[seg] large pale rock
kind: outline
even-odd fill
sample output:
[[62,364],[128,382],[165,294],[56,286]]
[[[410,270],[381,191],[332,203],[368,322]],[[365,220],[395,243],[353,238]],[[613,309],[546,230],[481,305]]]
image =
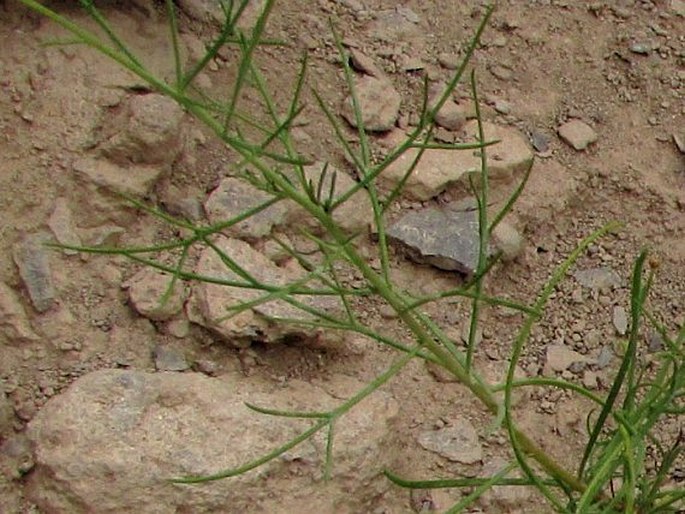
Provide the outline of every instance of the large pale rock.
[[397,403],[381,391],[365,400],[363,408],[354,410],[336,422],[331,482],[320,481],[325,448],[323,435],[308,440],[266,466],[239,477],[194,486],[174,484],[167,479],[174,477],[207,474],[239,466],[272,450],[312,425],[310,421],[262,415],[245,408],[244,401],[270,408],[319,411],[332,408],[364,385],[345,377],[332,376],[325,388],[299,381],[280,384],[232,373],[213,379],[197,373],[148,373],[124,370],[100,370],[81,377],[66,392],[50,400],[32,420],[27,433],[35,449],[35,467],[28,484],[28,497],[44,512],[68,512],[72,514],[132,512],[150,514],[177,512],[253,512],[258,505],[266,512],[302,512],[302,505],[316,508],[312,512],[367,512],[360,499],[376,496],[389,486],[379,472],[384,465],[383,450],[393,436],[388,424],[398,411]]
[[[194,284],[192,294],[187,306],[187,312],[190,320],[213,331],[229,343],[238,346],[248,346],[253,342],[276,342],[284,340],[299,339],[305,340],[324,337],[320,330],[283,321],[271,321],[275,319],[297,319],[312,320],[312,315],[282,300],[273,299],[253,306],[236,314],[230,308],[242,303],[254,301],[266,295],[266,291],[200,281]],[[296,263],[287,268],[277,266],[270,260],[241,240],[219,237],[215,243],[217,248],[261,283],[273,286],[283,286],[301,279],[305,273]],[[196,268],[197,275],[220,281],[247,284],[238,274],[231,270],[214,249],[208,247],[203,251]],[[339,304],[335,297],[325,296],[297,295],[297,300],[309,306],[328,312],[336,310]],[[314,282],[308,282],[309,287],[322,287]],[[327,331],[325,337],[335,337],[331,331]]]
[[[271,199],[272,195],[260,190],[243,180],[230,177],[222,180],[217,187],[210,195],[204,205],[205,211],[210,222],[214,224],[225,222]],[[234,237],[249,239],[256,239],[269,235],[274,226],[281,225],[285,222],[288,207],[285,201],[281,201],[225,229],[225,233]]]
[[[320,235],[324,230],[320,223],[307,211],[293,201],[283,200],[225,229],[223,233],[230,236],[248,240],[255,240],[269,235],[274,227],[279,228],[288,225],[298,230],[303,228]],[[227,221],[271,199],[271,195],[238,178],[225,178],[210,195],[204,205],[209,221],[215,224]],[[371,203],[365,191],[361,189],[333,211],[333,218],[342,229],[349,233],[366,230],[372,219],[373,213]],[[334,199],[338,198],[356,184],[352,178],[332,165],[322,162],[318,162],[311,165],[303,167],[304,179],[316,189],[323,178],[321,189],[322,201],[328,198],[332,181],[335,175]],[[294,184],[300,184],[302,180],[291,170],[287,172]]]
[[130,163],[165,166],[170,165],[180,153],[182,146],[180,125],[184,114],[180,106],[170,98],[158,94],[134,95],[120,113],[107,122],[103,130],[103,139],[99,149],[105,157],[124,167]]
[[[389,80],[376,78],[371,76],[365,76],[358,80],[355,86],[355,91],[361,113],[361,117],[365,130],[376,132],[383,132],[392,129],[398,117],[401,101],[400,95]],[[352,97],[348,95],[343,104],[342,115],[351,126],[357,127],[357,122],[353,106]]]
[[[469,174],[481,173],[481,160],[477,152],[470,150],[457,150],[429,149],[424,152],[408,179],[405,188],[406,195],[422,201],[438,195],[456,183],[466,180]],[[500,140],[498,143],[487,148],[489,178],[495,180],[506,181],[526,171],[533,164],[533,153],[519,131],[510,127],[503,127],[485,121],[483,124],[486,141]],[[387,182],[392,188],[403,178],[419,154],[419,149],[410,149],[397,159],[380,175],[380,179]],[[464,128],[468,136],[467,141],[474,141],[478,130],[478,123],[474,120],[467,123]]]

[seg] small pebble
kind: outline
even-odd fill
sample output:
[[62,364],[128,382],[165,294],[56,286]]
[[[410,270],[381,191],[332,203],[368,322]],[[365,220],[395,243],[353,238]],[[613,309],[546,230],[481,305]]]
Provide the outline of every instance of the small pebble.
[[598,137],[595,131],[588,125],[580,120],[574,119],[564,124],[558,128],[558,133],[561,139],[576,150],[584,150],[591,144],[597,141]]
[[618,334],[623,335],[627,334],[628,326],[628,320],[627,313],[625,308],[621,306],[614,306],[613,310],[612,319],[613,324]]
[[641,43],[635,43],[630,46],[630,51],[637,54],[643,55],[647,55],[651,52],[652,48],[649,44]]

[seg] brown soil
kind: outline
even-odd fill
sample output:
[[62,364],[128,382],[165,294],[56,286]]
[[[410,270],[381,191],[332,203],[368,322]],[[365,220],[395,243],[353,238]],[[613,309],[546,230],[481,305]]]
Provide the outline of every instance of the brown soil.
[[[531,376],[544,366],[546,344],[564,339],[583,353],[597,349],[583,343],[589,336],[603,341],[616,335],[611,319],[613,305],[628,306],[628,283],[632,263],[641,247],[648,246],[660,266],[650,305],[671,331],[684,321],[685,302],[685,158],[672,137],[685,138],[685,19],[675,13],[669,1],[572,2],[531,0],[501,2],[474,60],[487,117],[529,133],[542,132],[550,136],[550,149],[534,166],[559,170],[573,193],[551,209],[535,210],[535,197],[553,197],[560,183],[538,179],[528,196],[530,211],[517,210],[527,243],[524,258],[497,267],[487,282],[491,293],[531,302],[550,273],[582,238],[612,219],[624,222],[624,229],[595,245],[579,262],[579,268],[609,265],[621,275],[622,286],[606,294],[572,299],[579,286],[570,276],[560,287],[524,353],[521,367]],[[12,248],[25,235],[46,229],[57,198],[66,198],[81,233],[94,229],[92,213],[82,211],[79,191],[70,170],[74,160],[87,153],[106,116],[129,90],[111,85],[130,85],[133,80],[105,58],[82,46],[46,46],[41,43],[64,36],[63,31],[13,1],[0,1],[0,184],[4,222],[0,231],[0,279],[20,294],[37,340],[17,340],[0,335],[0,379],[16,414],[14,430],[20,433],[42,405],[80,376],[98,368],[124,366],[154,371],[151,349],[159,343],[181,347],[190,361],[211,362],[213,370],[236,369],[284,380],[295,378],[317,381],[338,372],[369,381],[390,362],[395,353],[363,341],[351,341],[345,351],[257,345],[244,351],[213,344],[210,335],[196,328],[179,341],[133,311],[120,284],[139,268],[121,258],[53,254],[52,266],[59,304],[41,315],[32,309],[12,257]],[[398,34],[374,24],[374,15],[397,4],[388,0],[278,2],[267,34],[293,43],[289,46],[267,48],[258,54],[271,90],[290,92],[304,47],[310,54],[309,82],[336,111],[346,90],[326,20],[331,17],[347,42],[355,43],[387,71],[403,98],[402,117],[410,121],[420,104],[422,76],[446,78],[449,72],[438,63],[439,54],[459,52],[478,24],[482,2],[441,0],[401,2],[421,19],[412,32]],[[458,384],[439,382],[417,361],[386,387],[403,406],[395,423],[399,472],[418,478],[479,474],[480,467],[453,464],[415,444],[420,430],[448,423],[456,411],[470,419],[483,437],[491,421]],[[542,391],[531,395],[517,414],[536,440],[567,464],[582,443],[586,406],[569,396]],[[149,202],[162,204],[173,187],[201,201],[234,159],[193,121],[187,121],[188,144],[170,172],[164,175]],[[103,9],[124,40],[142,51],[146,63],[163,74],[172,69],[164,17],[132,5],[118,6],[111,2]],[[346,165],[331,130],[309,95],[299,144],[304,154]],[[503,364],[515,334],[511,325],[520,318],[487,308],[483,321],[482,364]],[[422,281],[425,291],[435,291],[458,282],[454,275],[410,264],[399,254],[392,258],[400,281]],[[38,512],[23,496],[22,481],[12,479],[14,462],[4,453],[0,463],[10,476],[0,480],[0,512]],[[159,243],[172,235],[170,230],[141,215],[127,223],[119,244]],[[575,151],[556,137],[557,126],[574,117],[593,125],[600,139],[584,151]],[[459,335],[469,306],[440,304],[426,309],[440,323]],[[378,501],[376,512],[403,512],[411,509],[408,492],[393,488],[393,494]],[[368,322],[384,331],[402,333],[376,304],[364,306]],[[206,41],[215,29],[182,16],[182,31]],[[498,435],[486,437],[485,461],[506,455],[506,442]],[[234,75],[229,60],[207,74],[216,91]],[[54,8],[87,24],[73,2],[52,2]],[[402,71],[407,57],[421,60],[423,70]],[[452,493],[441,492],[434,499],[444,509]],[[496,101],[508,103],[507,115],[493,110]],[[600,376],[600,391],[607,390],[610,370]],[[648,55],[634,52],[636,43],[649,46]],[[364,4],[369,14],[354,14],[355,4]],[[676,430],[676,420],[669,420],[663,430]]]

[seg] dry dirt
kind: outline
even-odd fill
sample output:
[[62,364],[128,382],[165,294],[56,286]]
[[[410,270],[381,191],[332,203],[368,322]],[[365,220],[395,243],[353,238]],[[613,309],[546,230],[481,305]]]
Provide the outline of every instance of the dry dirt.
[[[583,237],[610,220],[621,220],[625,227],[598,243],[579,261],[578,268],[609,266],[620,275],[620,286],[594,296],[569,277],[556,292],[545,317],[525,351],[521,367],[532,377],[544,368],[546,345],[564,341],[579,351],[594,356],[601,345],[615,337],[611,308],[627,304],[630,267],[640,248],[649,246],[660,265],[650,307],[671,330],[683,323],[685,312],[685,156],[673,138],[685,139],[685,23],[682,0],[578,2],[531,0],[500,2],[473,62],[489,119],[550,137],[549,150],[536,158],[531,189],[517,213],[526,246],[522,259],[496,267],[487,283],[492,293],[531,302],[551,271]],[[351,341],[344,350],[256,345],[246,351],[214,344],[210,335],[194,326],[186,337],[176,338],[133,311],[120,285],[139,268],[121,258],[51,254],[58,302],[42,314],[31,306],[13,258],[12,249],[25,235],[45,230],[58,198],[64,198],[85,241],[101,224],[96,213],[86,211],[72,163],[90,151],[105,119],[131,90],[134,81],[114,64],[82,46],[43,46],[65,33],[15,1],[0,1],[0,187],[4,217],[0,233],[0,279],[19,295],[35,338],[0,337],[0,380],[14,410],[13,431],[19,434],[46,402],[81,375],[99,368],[124,367],[154,371],[152,348],[161,344],[182,350],[190,362],[201,362],[214,373],[237,369],[286,381],[291,379],[318,380],[340,372],[367,381],[383,370],[395,354],[362,341]],[[438,56],[460,52],[478,23],[483,1],[297,0],[277,3],[267,33],[290,43],[259,52],[260,65],[272,91],[290,91],[302,50],[310,52],[309,82],[337,112],[346,90],[326,20],[331,18],[347,42],[357,45],[388,73],[402,97],[401,119],[411,122],[420,103],[422,77],[445,79],[449,75]],[[402,405],[395,427],[397,472],[416,478],[480,474],[482,465],[459,465],[422,449],[415,441],[422,430],[451,424],[455,416],[467,416],[484,438],[484,463],[507,454],[500,436],[485,436],[489,420],[457,384],[440,382],[417,361],[386,387]],[[235,159],[190,119],[183,122],[189,138],[183,152],[146,200],[161,205],[175,194],[202,201]],[[540,391],[532,395],[517,414],[536,440],[567,464],[581,446],[585,405],[565,395]],[[139,8],[145,3],[103,2],[103,9],[125,41],[130,41],[152,68],[168,76],[171,64],[164,16]],[[304,154],[345,165],[330,129],[309,94],[298,142]],[[503,363],[514,335],[512,324],[520,319],[489,308],[484,313],[481,363]],[[0,457],[5,478],[0,479],[0,512],[38,512],[24,496],[22,478],[12,478],[18,465],[6,450]],[[458,283],[459,276],[413,265],[397,254],[392,259],[400,280],[424,284],[427,292]],[[119,220],[125,229],[120,245],[165,241],[173,233],[142,215]],[[557,127],[571,118],[581,119],[595,129],[599,140],[584,151],[576,151],[556,137]],[[410,512],[408,492],[393,487],[384,498],[368,499],[369,512]],[[440,304],[426,310],[457,335],[466,319],[467,306]],[[235,74],[230,61],[221,61],[205,76],[206,84],[218,92]],[[395,332],[394,320],[372,303],[364,307],[368,322],[384,331]],[[215,32],[211,25],[180,17],[181,30],[205,41]],[[393,27],[377,22],[399,5],[415,23]],[[82,20],[75,2],[50,2],[56,10]],[[606,391],[612,366],[598,373],[598,390]],[[448,505],[450,494],[441,492],[434,499],[440,510]],[[536,198],[553,198],[559,193],[560,200],[538,209]],[[679,420],[667,420],[665,438],[674,433]],[[410,59],[421,69],[404,71]],[[582,381],[582,370],[567,377]]]

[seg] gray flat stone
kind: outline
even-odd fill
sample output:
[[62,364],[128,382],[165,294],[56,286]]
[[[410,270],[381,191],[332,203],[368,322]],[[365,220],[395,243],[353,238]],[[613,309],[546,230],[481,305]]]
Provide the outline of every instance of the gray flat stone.
[[420,211],[410,212],[389,227],[387,232],[391,240],[401,244],[409,250],[409,257],[417,262],[429,264],[441,269],[451,271],[457,271],[467,274],[472,274],[476,269],[478,262],[478,250],[479,238],[477,217],[475,211],[461,211],[441,210],[430,208]]
[[39,312],[45,312],[53,306],[57,295],[54,286],[48,254],[49,250],[43,244],[50,239],[48,235],[39,233],[28,236],[22,241],[16,244],[13,249],[13,258],[34,307]]

